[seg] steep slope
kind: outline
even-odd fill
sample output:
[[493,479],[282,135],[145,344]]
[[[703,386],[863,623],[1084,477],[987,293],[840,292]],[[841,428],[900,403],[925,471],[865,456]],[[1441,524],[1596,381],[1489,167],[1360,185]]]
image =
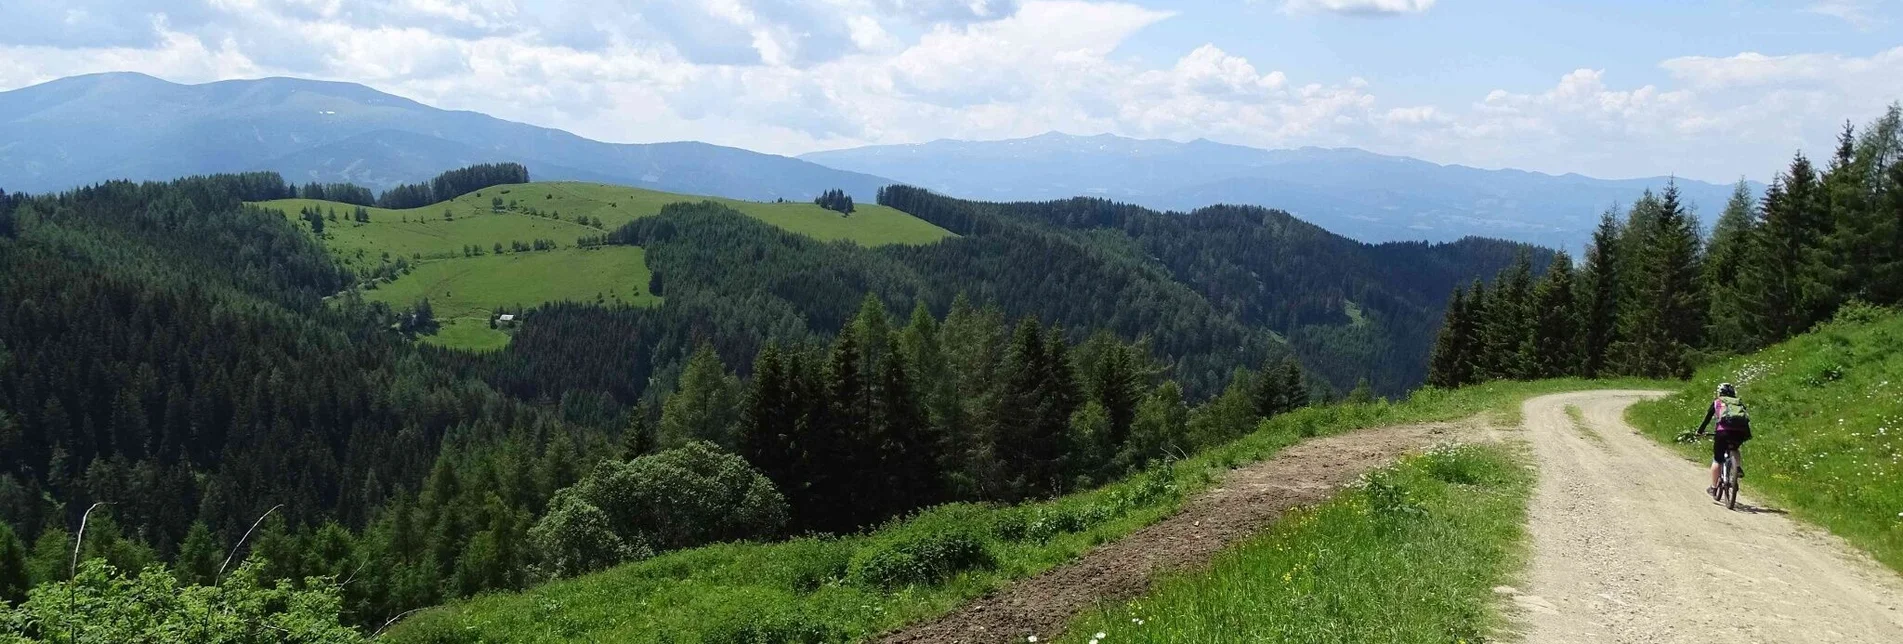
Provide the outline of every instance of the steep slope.
[[279,78],[181,85],[130,72],[71,77],[0,94],[0,185],[12,191],[52,191],[109,179],[161,179],[196,173],[274,170],[296,183],[349,181],[376,188],[426,179],[443,169],[477,162],[514,161],[535,167],[539,178],[608,181],[667,191],[758,200],[806,200],[826,189],[837,188],[868,198],[886,180],[789,158],[700,143],[614,144],[590,140],[562,131],[507,121],[472,112],[443,110],[353,84]]
[[[1183,143],[1102,135],[1083,137],[1053,133],[1025,139],[980,142],[947,140],[915,145],[876,146],[805,154],[801,158],[837,168],[869,172],[960,197],[1001,201],[1046,200],[1081,195],[1102,197],[1155,208],[1185,210],[1219,203],[1252,204],[1284,210],[1338,233],[1369,242],[1408,240],[1452,241],[1470,235],[1499,237],[1546,245],[1576,247],[1587,238],[1600,213],[1613,202],[1632,203],[1646,190],[1663,188],[1667,177],[1620,180],[1444,165],[1352,149],[1313,148],[1266,150],[1199,140]],[[1730,187],[1681,179],[1678,186],[1688,199],[1713,214],[1729,195]]]

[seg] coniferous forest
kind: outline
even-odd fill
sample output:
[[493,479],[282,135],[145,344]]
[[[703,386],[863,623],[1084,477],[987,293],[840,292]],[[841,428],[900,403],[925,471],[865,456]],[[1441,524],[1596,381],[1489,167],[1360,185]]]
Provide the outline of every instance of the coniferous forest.
[[1428,385],[1454,387],[1491,380],[1623,375],[1668,378],[1688,377],[1695,366],[1714,357],[1749,352],[1805,332],[1851,301],[1885,306],[1903,303],[1903,162],[1903,111],[1895,107],[1860,130],[1847,123],[1828,161],[1821,168],[1800,152],[1775,177],[1760,200],[1742,182],[1708,231],[1674,188],[1645,195],[1627,208],[1607,210],[1580,263],[1560,253],[1542,273],[1524,256],[1492,279],[1454,289],[1429,362]]
[[[1171,214],[1095,199],[1013,204],[959,200],[900,185],[881,190],[877,201],[957,234],[929,245],[869,248],[799,236],[712,202],[678,203],[577,244],[643,247],[659,307],[566,303],[529,308],[505,349],[476,354],[413,343],[417,314],[362,299],[357,275],[338,264],[299,221],[244,202],[299,196],[370,205],[370,191],[345,184],[293,186],[271,172],[197,177],[161,183],[110,182],[57,194],[0,194],[0,595],[0,630],[48,637],[59,596],[167,603],[155,612],[208,617],[179,627],[273,642],[294,627],[314,641],[349,641],[422,607],[717,542],[857,531],[936,503],[1034,500],[1123,478],[1159,460],[1231,441],[1273,416],[1337,398],[1355,383],[1358,397],[1495,380],[1604,375],[1682,376],[1708,357],[1751,350],[1803,331],[1848,301],[1903,302],[1903,129],[1896,109],[1862,130],[1848,129],[1822,169],[1798,155],[1759,200],[1742,186],[1709,232],[1672,187],[1609,211],[1582,257],[1495,240],[1367,245],[1341,238],[1277,210],[1227,205]],[[526,167],[500,164],[472,167],[378,195],[375,205],[412,208],[492,185],[527,181]]]

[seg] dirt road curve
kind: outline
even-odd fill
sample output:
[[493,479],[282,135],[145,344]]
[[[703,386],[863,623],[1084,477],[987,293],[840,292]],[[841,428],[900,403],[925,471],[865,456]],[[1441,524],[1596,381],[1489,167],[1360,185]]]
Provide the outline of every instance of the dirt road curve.
[[1047,641],[1061,630],[1073,615],[1098,601],[1131,598],[1145,591],[1153,575],[1164,570],[1204,564],[1224,547],[1267,526],[1289,508],[1323,501],[1358,475],[1437,440],[1451,438],[1460,425],[1430,424],[1384,428],[1310,440],[1286,449],[1269,460],[1230,472],[1218,487],[1190,501],[1182,512],[1117,541],[1094,549],[1075,562],[1022,581],[976,601],[940,619],[890,633],[878,640],[887,643],[936,643],[1024,642],[1032,633]]
[[[1731,512],[1703,497],[1707,472],[1635,432],[1621,420],[1623,410],[1648,392],[1586,392],[1537,398],[1524,404],[1527,434],[1540,466],[1540,484],[1530,510],[1533,556],[1525,590],[1497,589],[1513,599],[1528,643],[1677,642],[1903,642],[1903,579],[1819,529],[1800,524],[1770,508]],[[1569,404],[1581,408],[1591,432],[1580,430],[1564,410]],[[1751,449],[1743,453],[1749,482]],[[1739,509],[1754,500],[1745,495]]]

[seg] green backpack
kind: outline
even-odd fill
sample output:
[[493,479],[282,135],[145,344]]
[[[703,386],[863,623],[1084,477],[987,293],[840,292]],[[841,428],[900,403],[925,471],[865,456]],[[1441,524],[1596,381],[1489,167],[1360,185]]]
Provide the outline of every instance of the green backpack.
[[1726,396],[1718,397],[1719,411],[1717,418],[1718,424],[1731,429],[1750,429],[1750,420],[1746,406],[1738,397]]

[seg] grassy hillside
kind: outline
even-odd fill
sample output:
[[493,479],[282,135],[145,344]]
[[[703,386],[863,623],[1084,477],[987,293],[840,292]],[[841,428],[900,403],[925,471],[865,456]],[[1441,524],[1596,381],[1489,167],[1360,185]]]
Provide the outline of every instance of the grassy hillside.
[[1209,569],[1182,574],[1159,583],[1147,596],[1079,616],[1059,642],[1114,642],[1432,642],[1481,642],[1501,624],[1492,587],[1508,580],[1522,560],[1526,509],[1534,478],[1507,446],[1444,446],[1365,477],[1360,487],[1316,508],[1292,514],[1261,535],[1223,554]]
[[[1277,417],[1238,441],[1108,486],[1043,502],[1010,507],[946,505],[862,536],[769,543],[737,543],[682,551],[580,577],[557,581],[520,593],[488,595],[419,613],[387,634],[392,642],[560,641],[675,642],[790,641],[849,641],[939,615],[1000,585],[1047,570],[1174,512],[1183,500],[1213,484],[1229,468],[1269,457],[1304,437],[1399,423],[1460,418],[1492,409],[1512,415],[1520,401],[1532,395],[1592,386],[1580,381],[1546,381],[1534,383],[1497,383],[1453,391],[1423,390],[1405,402],[1320,406]],[[989,563],[951,570],[947,576],[888,589],[865,582],[854,564],[892,557],[926,557],[919,568],[932,568],[931,552],[946,552],[946,543],[981,549]]]
[[423,262],[408,275],[364,293],[367,299],[385,302],[399,310],[427,297],[443,329],[425,341],[447,346],[480,350],[498,348],[509,341],[506,333],[488,328],[492,311],[502,307],[518,310],[541,303],[566,301],[645,306],[658,304],[659,298],[647,292],[649,274],[643,249],[635,247],[605,247],[491,255]]
[[[258,203],[294,216],[305,206],[337,211],[340,221],[327,227],[327,245],[348,261],[375,264],[384,251],[396,256],[429,258],[462,255],[464,246],[473,245],[486,249],[515,240],[551,239],[571,246],[576,237],[600,234],[640,217],[656,214],[666,204],[709,199],[775,226],[823,241],[850,241],[865,246],[929,243],[952,235],[943,229],[893,209],[872,204],[859,205],[849,217],[808,203],[763,203],[674,194],[613,185],[575,182],[539,182],[497,186],[429,206],[404,210],[369,208],[370,222],[364,225],[348,221],[353,205],[302,199],[285,199]],[[600,230],[577,222],[577,217],[600,221]],[[501,211],[494,206],[497,198],[503,199]]]
[[[1742,449],[1746,491],[1801,518],[1823,526],[1869,552],[1890,567],[1903,572],[1903,313],[1853,306],[1812,332],[1752,355],[1735,358],[1702,368],[1682,393],[1661,400],[1635,405],[1628,414],[1635,425],[1656,439],[1670,444],[1679,433],[1695,429],[1718,382],[1735,382],[1752,415],[1754,439]],[[1711,454],[1708,442],[1677,446],[1690,459],[1705,463]]]
[[[298,213],[311,208],[324,214],[324,246],[351,268],[366,272],[401,257],[415,264],[413,271],[368,292],[367,297],[402,308],[427,297],[444,327],[425,341],[451,347],[478,350],[496,349],[508,343],[507,333],[487,327],[491,312],[502,306],[533,306],[549,302],[574,301],[651,305],[659,301],[646,291],[650,273],[640,248],[576,249],[576,238],[599,235],[635,219],[656,214],[667,204],[704,198],[602,184],[571,182],[539,182],[496,186],[430,206],[401,210],[366,208],[368,222],[355,221],[356,205],[305,199],[283,199],[257,203],[302,223]],[[767,203],[712,199],[741,213],[782,229],[823,241],[848,241],[865,246],[929,243],[952,235],[943,229],[890,208],[867,204],[847,217],[809,203]],[[533,245],[538,239],[554,243],[559,250],[495,254],[498,246],[507,251],[517,243]]]

